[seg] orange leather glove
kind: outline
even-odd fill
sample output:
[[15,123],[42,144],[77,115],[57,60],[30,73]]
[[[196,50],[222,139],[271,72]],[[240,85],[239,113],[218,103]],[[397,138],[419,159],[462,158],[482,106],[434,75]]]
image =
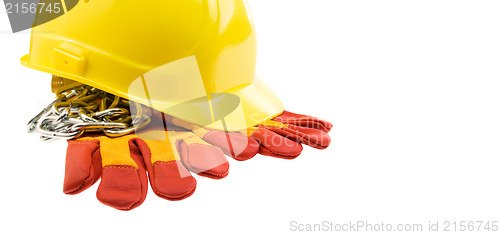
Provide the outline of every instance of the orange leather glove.
[[[196,181],[190,172],[203,176],[215,179],[225,178],[229,171],[229,165],[221,148],[209,144],[191,132],[184,129],[169,127],[168,133],[162,125],[160,127],[152,128],[122,137],[112,138],[102,135],[81,137],[75,140],[69,140],[66,161],[66,173],[64,181],[64,193],[69,194],[77,194],[88,188],[101,179],[96,198],[104,204],[122,210],[130,210],[142,204],[146,197],[148,186],[148,175],[151,187],[157,196],[169,200],[182,200],[192,195],[196,187]],[[252,158],[258,151],[258,143],[254,145],[241,144],[240,154],[235,155],[236,158]],[[225,132],[211,131],[210,139],[215,141],[218,137],[225,138],[217,141],[223,143],[226,138]],[[235,144],[240,140],[249,141],[244,135],[245,138],[232,139]]]
[[237,160],[247,160],[254,156],[247,154],[243,151],[252,151],[257,147],[260,154],[287,159],[293,159],[299,156],[303,149],[302,144],[304,144],[319,149],[326,149],[332,140],[328,134],[332,127],[330,122],[310,116],[284,111],[282,114],[255,127],[248,128],[245,134],[248,136],[246,141],[242,139],[246,138],[242,134],[234,132],[220,132],[212,130],[171,117],[166,121],[176,126],[182,127],[192,131],[207,142],[214,145],[221,147],[227,155],[232,156]]
[[331,141],[331,139],[328,133],[332,128],[333,125],[328,121],[311,116],[293,113],[285,110],[282,114],[253,128],[249,128],[247,131],[248,136],[256,140],[260,143],[260,148],[259,153],[265,155],[287,159],[293,159],[299,156],[303,149],[302,144],[319,149],[324,149],[328,147]]
[[149,181],[153,190],[158,196],[168,200],[182,200],[192,195],[196,187],[196,181],[190,172],[203,176],[216,179],[224,178],[228,173],[229,165],[223,153],[241,161],[250,159],[258,153],[265,155],[288,159],[292,159],[301,154],[302,143],[319,149],[327,148],[331,140],[327,133],[332,127],[332,123],[316,118],[285,111],[283,114],[263,124],[248,129],[247,136],[240,133],[211,130],[165,115],[161,121],[154,117],[152,123],[166,123],[169,131],[161,125],[137,133],[115,138],[111,138],[103,135],[82,137],[69,141],[66,162],[66,174],[64,182],[64,192],[68,194],[76,194],[83,191],[91,186],[101,178],[101,182],[97,191],[97,197],[102,203],[120,210],[130,210],[142,204],[146,197],[148,178],[145,171],[149,172]]

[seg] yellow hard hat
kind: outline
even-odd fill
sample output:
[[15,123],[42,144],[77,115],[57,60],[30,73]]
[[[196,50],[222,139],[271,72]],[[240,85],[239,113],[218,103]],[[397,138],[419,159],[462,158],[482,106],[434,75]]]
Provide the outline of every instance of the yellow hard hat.
[[217,129],[242,130],[283,113],[283,105],[272,92],[255,77],[256,55],[256,39],[254,26],[247,4],[245,0],[147,0],[143,1],[121,0],[86,0],[78,3],[74,8],[57,18],[32,28],[29,54],[22,57],[21,62],[25,66],[90,85],[110,93],[135,101],[185,120]]

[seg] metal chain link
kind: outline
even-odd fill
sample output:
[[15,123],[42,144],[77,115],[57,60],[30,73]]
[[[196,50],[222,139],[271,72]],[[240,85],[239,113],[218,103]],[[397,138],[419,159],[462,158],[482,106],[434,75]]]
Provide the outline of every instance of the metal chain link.
[[28,132],[35,132],[41,135],[41,140],[62,139],[72,139],[77,138],[87,132],[101,132],[110,137],[117,137],[129,134],[145,126],[151,122],[150,118],[143,114],[142,107],[140,104],[105,92],[93,87],[82,84],[72,84],[61,88],[56,91],[56,99],[47,106],[37,115],[28,122]]

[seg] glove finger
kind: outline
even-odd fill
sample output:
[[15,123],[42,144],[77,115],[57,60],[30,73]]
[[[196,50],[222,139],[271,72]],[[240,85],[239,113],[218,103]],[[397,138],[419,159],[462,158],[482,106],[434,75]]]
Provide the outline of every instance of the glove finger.
[[276,133],[265,128],[260,127],[255,130],[251,132],[250,136],[256,140],[260,143],[260,148],[259,153],[265,155],[270,156],[287,159],[293,159],[299,156],[303,149],[302,145],[294,141],[288,139]]
[[[184,132],[176,138],[175,144],[181,159],[185,167],[190,171],[202,176],[215,179],[220,179],[226,177],[229,172],[229,164],[222,150],[218,147],[210,145],[191,132]],[[172,131],[168,133],[171,135]]]
[[259,146],[258,142],[253,139],[239,133],[233,132],[229,132],[213,130],[210,130],[202,127],[170,116],[165,117],[167,123],[170,124],[168,129],[171,130],[176,127],[181,127],[191,131],[201,138],[205,141],[209,143],[222,149],[225,154],[232,157],[237,160],[242,161],[250,159],[254,157],[259,151]]
[[281,128],[275,127],[264,127],[282,136],[287,138],[298,142],[318,149],[324,149],[328,147],[331,142],[331,138],[326,132],[316,129],[298,126],[292,125],[287,125]]
[[67,194],[77,194],[85,190],[94,184],[101,176],[101,172],[102,168],[101,163],[101,158],[99,148],[99,140],[70,140],[68,144],[65,167],[65,176],[63,186],[63,192]]
[[255,140],[242,134],[233,132],[226,132],[222,131],[210,130],[203,136],[203,140],[222,149],[225,154],[232,157],[236,160],[243,161],[248,160],[254,157],[259,151],[259,143]]
[[149,173],[149,177],[151,186],[156,195],[167,200],[181,200],[190,196],[195,192],[196,186],[196,180],[175,156],[172,149],[171,144],[167,139],[167,136],[164,131],[153,131],[145,134],[140,134],[142,139],[134,138],[134,144],[142,154],[146,166]]
[[146,172],[142,158],[139,152],[129,148],[130,136],[116,138],[110,139],[106,137],[100,138],[100,149],[102,160],[102,168],[103,166],[101,181],[97,193],[98,200],[104,204],[120,210],[130,210],[135,208],[142,204],[146,197],[147,191],[147,177]]
[[298,114],[287,111],[284,111],[282,114],[277,117],[273,118],[272,120],[284,123],[285,124],[290,124],[298,126],[316,129],[321,130],[327,133],[332,129],[333,125],[329,122],[325,120],[318,118],[306,115]]

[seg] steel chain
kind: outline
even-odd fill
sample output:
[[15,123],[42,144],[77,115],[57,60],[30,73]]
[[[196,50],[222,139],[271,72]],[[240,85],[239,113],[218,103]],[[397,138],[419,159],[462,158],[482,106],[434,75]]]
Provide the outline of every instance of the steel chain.
[[[93,87],[82,84],[71,84],[56,91],[56,99],[47,106],[37,115],[28,122],[28,132],[35,132],[41,135],[42,140],[61,139],[72,139],[77,138],[87,132],[101,132],[110,137],[117,137],[133,133],[136,129],[140,129],[150,123],[150,118],[143,114],[141,105],[135,102],[105,92]],[[132,116],[131,109],[134,113]]]

